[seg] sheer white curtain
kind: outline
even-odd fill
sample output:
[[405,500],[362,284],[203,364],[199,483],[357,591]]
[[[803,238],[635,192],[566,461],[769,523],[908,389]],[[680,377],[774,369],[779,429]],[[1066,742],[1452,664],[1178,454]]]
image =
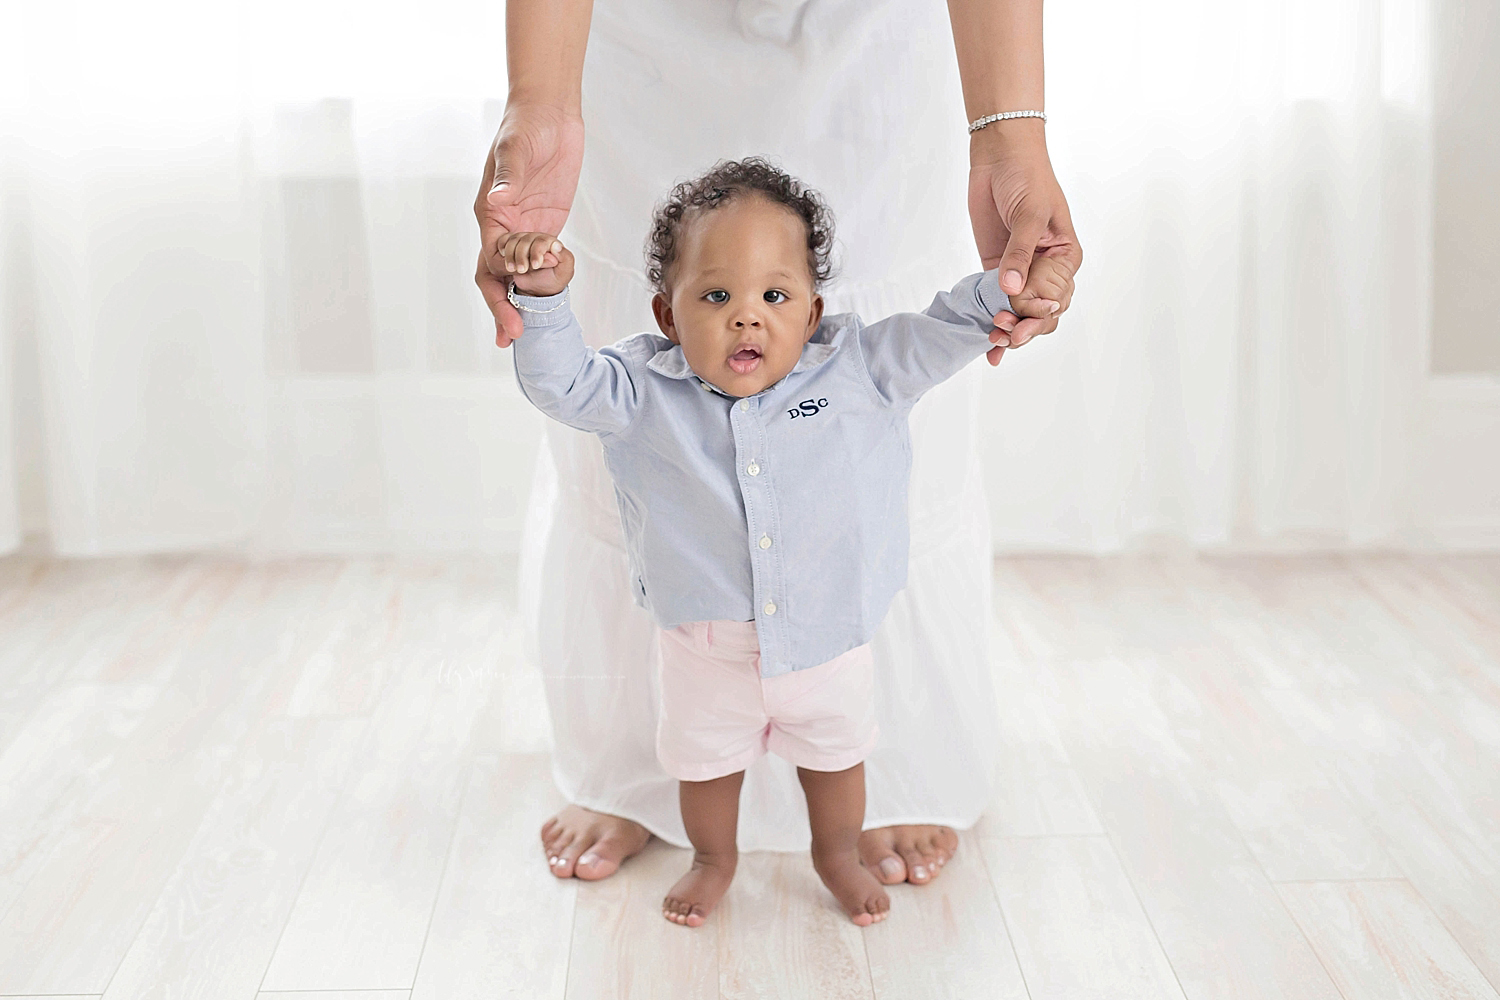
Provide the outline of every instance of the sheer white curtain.
[[[24,526],[67,555],[191,548],[277,549],[510,548],[518,535],[541,423],[519,398],[471,280],[477,237],[469,207],[504,92],[502,4],[106,4],[84,0],[0,7],[0,264],[0,551],[14,546]],[[1088,254],[1073,306],[1057,335],[1009,355],[989,383],[987,472],[999,546],[1104,550],[1165,538],[1198,545],[1399,544],[1411,536],[1415,397],[1425,374],[1430,184],[1425,0],[1289,0],[1239,5],[1048,0],[1048,141]],[[912,183],[931,167],[913,153]]]

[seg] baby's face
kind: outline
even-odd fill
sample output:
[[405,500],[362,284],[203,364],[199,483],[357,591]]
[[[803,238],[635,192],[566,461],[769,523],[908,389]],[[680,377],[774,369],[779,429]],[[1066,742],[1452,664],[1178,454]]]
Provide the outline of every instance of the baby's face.
[[780,380],[798,363],[803,347],[817,329],[823,310],[823,300],[815,292],[808,263],[807,230],[798,214],[758,194],[745,193],[712,210],[699,210],[685,220],[676,260],[671,269],[669,294],[657,294],[652,306],[664,336],[681,345],[688,364],[701,379],[736,397],[752,396]]

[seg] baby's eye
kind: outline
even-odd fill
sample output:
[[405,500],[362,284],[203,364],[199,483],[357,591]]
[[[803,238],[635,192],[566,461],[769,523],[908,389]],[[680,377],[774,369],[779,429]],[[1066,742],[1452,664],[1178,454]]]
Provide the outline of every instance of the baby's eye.
[[773,289],[765,292],[763,297],[768,303],[777,304],[783,301],[787,300],[788,296],[782,291]]
[[704,297],[711,302],[717,304],[721,304],[728,301],[730,295],[724,290],[720,289],[711,291]]

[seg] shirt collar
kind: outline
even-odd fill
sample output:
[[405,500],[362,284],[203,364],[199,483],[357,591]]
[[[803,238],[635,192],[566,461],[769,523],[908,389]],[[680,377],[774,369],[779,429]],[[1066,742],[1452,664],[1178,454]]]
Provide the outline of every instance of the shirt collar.
[[[649,369],[667,377],[677,379],[698,378],[686,361],[685,355],[680,345],[673,345],[657,352],[647,364]],[[799,373],[822,365],[840,349],[838,344],[810,342],[805,345],[798,362],[789,374]],[[710,383],[702,382],[706,388],[723,393]]]

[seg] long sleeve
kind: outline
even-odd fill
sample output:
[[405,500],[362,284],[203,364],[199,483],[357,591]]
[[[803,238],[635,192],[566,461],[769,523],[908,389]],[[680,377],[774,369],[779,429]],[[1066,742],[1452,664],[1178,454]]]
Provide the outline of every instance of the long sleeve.
[[998,268],[963,278],[950,292],[940,292],[922,313],[900,313],[862,327],[857,340],[874,389],[888,404],[910,403],[934,386],[949,378],[993,346],[988,337],[994,330],[994,315],[1010,308],[1009,298],[1000,290]]
[[614,345],[597,351],[585,345],[580,325],[570,309],[567,290],[554,296],[535,297],[517,294],[517,300],[529,310],[551,310],[543,312],[523,311],[524,332],[512,345],[517,380],[524,396],[545,414],[569,426],[595,433],[621,432],[630,425],[640,404],[640,389],[628,357]]

